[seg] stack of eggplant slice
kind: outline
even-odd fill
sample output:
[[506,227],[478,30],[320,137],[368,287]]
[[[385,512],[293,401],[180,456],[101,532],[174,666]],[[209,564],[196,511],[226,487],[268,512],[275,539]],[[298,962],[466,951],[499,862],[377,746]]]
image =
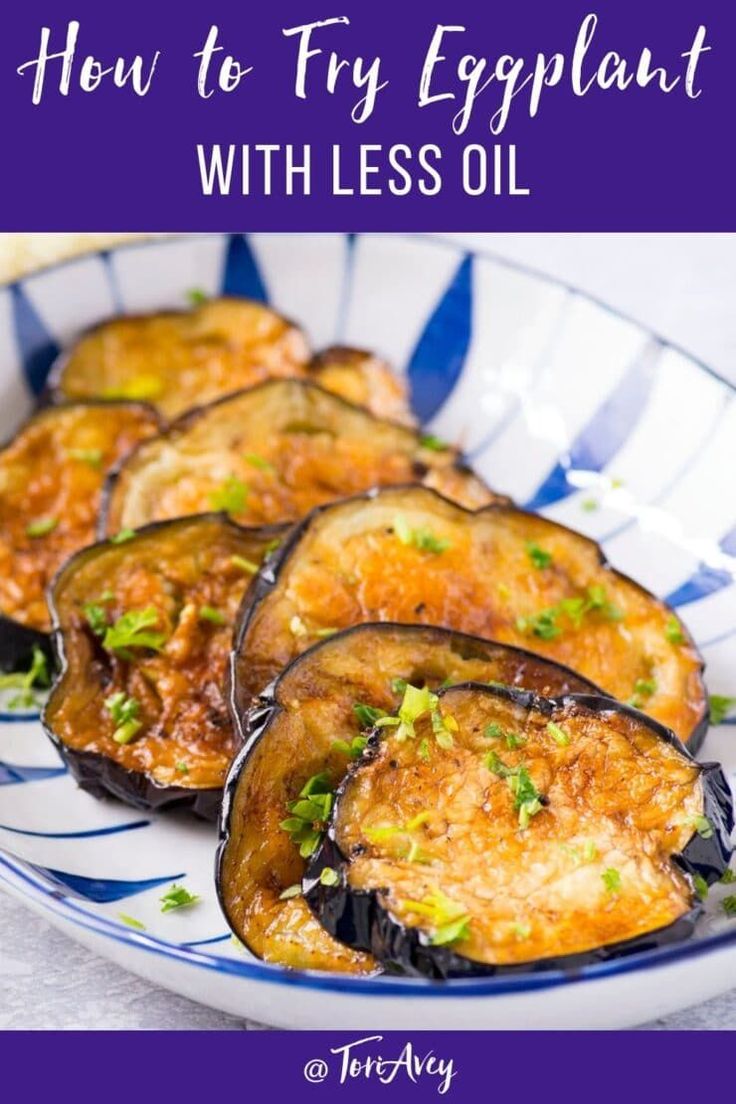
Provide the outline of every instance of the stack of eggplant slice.
[[436,979],[553,966],[571,967],[688,937],[701,910],[703,887],[721,877],[730,859],[731,798],[720,768],[694,761],[709,722],[701,659],[685,627],[662,602],[608,565],[593,541],[517,507],[471,472],[456,449],[414,427],[403,382],[374,353],[339,347],[313,354],[301,329],[261,304],[227,298],[198,302],[191,311],[114,319],[83,335],[51,374],[50,405],[34,417],[0,458],[0,554],[7,558],[0,610],[13,631],[0,657],[6,666],[25,661],[52,626],[58,672],[44,714],[44,726],[83,788],[143,808],[182,807],[211,820],[222,809],[216,888],[231,929],[253,954],[285,967],[362,974],[386,971]]

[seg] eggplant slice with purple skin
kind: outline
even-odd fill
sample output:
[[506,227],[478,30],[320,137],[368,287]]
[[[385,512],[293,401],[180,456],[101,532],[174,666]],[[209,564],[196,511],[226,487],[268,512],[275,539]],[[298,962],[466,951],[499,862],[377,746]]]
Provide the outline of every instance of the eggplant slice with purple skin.
[[242,529],[219,513],[154,524],[121,540],[98,543],[82,550],[62,567],[49,593],[54,622],[54,640],[60,671],[43,714],[44,727],[82,788],[99,797],[110,794],[142,810],[183,806],[208,819],[217,818],[225,776],[237,745],[223,692],[232,628],[239,602],[259,564],[285,532],[280,528]]
[[0,669],[9,670],[28,664],[35,645],[49,653],[51,620],[46,601],[46,587],[60,565],[72,554],[93,540],[106,472],[139,442],[161,428],[156,413],[149,405],[129,402],[79,402],[44,408],[27,421],[9,444],[0,453]]
[[353,756],[360,753],[373,718],[396,709],[402,700],[402,681],[435,689],[449,681],[493,680],[553,695],[598,691],[575,673],[527,652],[436,627],[386,624],[361,625],[321,641],[295,660],[263,694],[250,714],[239,723],[248,740],[228,778],[223,814],[223,834],[218,857],[217,885],[222,907],[235,934],[255,955],[286,966],[358,973],[372,972],[377,967],[369,955],[353,951],[331,938],[313,917],[301,896],[295,894],[307,866],[303,853],[318,842],[316,833],[295,840],[300,824],[290,833],[281,826],[310,780],[321,777],[324,790],[332,790],[340,783]]
[[397,716],[379,720],[360,759],[350,768],[332,801],[328,829],[311,860],[303,886],[306,900],[328,932],[354,950],[371,954],[391,971],[436,979],[547,969],[568,970],[688,938],[701,911],[699,888],[720,879],[728,866],[733,815],[730,793],[720,765],[699,765],[671,732],[635,710],[599,696],[570,696],[551,701],[522,691],[466,683],[432,695],[409,686]]
[[703,662],[686,628],[666,604],[608,565],[594,541],[549,520],[506,505],[493,505],[472,513],[424,487],[386,488],[315,509],[291,534],[248,591],[239,615],[230,676],[236,715],[244,713],[252,699],[292,660],[323,634],[368,621],[434,624],[529,649],[575,670],[612,696],[636,706],[672,729],[695,751],[707,731],[707,697],[702,676]]
[[246,299],[226,297],[201,301],[190,310],[112,317],[84,333],[69,351],[63,354],[52,371],[50,385],[54,399],[107,398],[143,399],[154,404],[168,420],[225,394],[274,377],[304,376],[308,367],[309,347],[301,329],[262,303]]
[[475,509],[497,498],[464,464],[455,449],[430,447],[420,432],[379,418],[316,385],[294,380],[277,380],[236,393],[182,417],[160,435],[133,452],[111,478],[105,498],[103,531],[109,534],[126,527],[136,528],[156,520],[197,513],[215,506],[225,510],[241,525],[281,523],[301,518],[315,505],[373,487],[414,481],[441,489],[447,496]]

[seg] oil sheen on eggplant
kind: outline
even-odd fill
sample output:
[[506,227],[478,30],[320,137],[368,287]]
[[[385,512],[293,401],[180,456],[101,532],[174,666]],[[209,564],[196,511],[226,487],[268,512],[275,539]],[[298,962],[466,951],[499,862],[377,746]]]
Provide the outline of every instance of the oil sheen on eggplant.
[[[12,622],[44,634],[51,629],[45,595],[46,587],[61,563],[80,548],[93,541],[105,473],[135,445],[158,430],[158,420],[154,410],[145,404],[127,402],[91,403],[72,403],[43,409],[29,420],[0,454],[0,611],[3,633],[13,635]],[[19,642],[25,635],[15,630]]]
[[573,696],[554,702],[521,692],[468,684],[444,691],[409,725],[376,729],[363,756],[349,772],[335,799],[328,833],[310,863],[305,886],[306,898],[328,931],[358,949],[369,950],[394,971],[437,978],[493,973],[510,968],[573,967],[690,936],[700,908],[697,877],[712,883],[724,873],[731,854],[728,838],[733,822],[727,783],[718,765],[700,766],[668,731],[637,712],[600,697]]
[[107,533],[165,518],[201,512],[218,504],[241,524],[253,525],[290,521],[301,517],[317,504],[373,486],[421,481],[474,509],[494,499],[482,481],[462,465],[456,449],[428,447],[419,433],[407,427],[384,421],[313,384],[284,380],[272,381],[228,397],[183,417],[158,437],[131,455],[111,481],[104,519]]
[[707,727],[707,698],[702,677],[702,661],[686,628],[665,604],[608,565],[595,542],[542,517],[499,504],[472,514],[426,488],[388,488],[318,509],[293,530],[278,556],[249,591],[239,617],[232,676],[240,711],[287,663],[325,633],[367,621],[394,621],[440,625],[533,650],[575,670],[618,699],[631,702],[666,725],[696,749]]
[[51,595],[56,647],[61,668],[44,713],[44,725],[82,787],[99,796],[110,793],[141,809],[184,804],[202,816],[216,817],[225,775],[237,745],[222,691],[237,606],[259,562],[283,533],[278,528],[240,529],[219,513],[148,526],[123,542],[102,542],[81,551],[67,563],[56,578]]
[[260,302],[226,297],[206,301],[188,311],[174,311],[112,318],[87,331],[61,360],[51,379],[55,394],[65,398],[116,397],[143,399],[154,404],[167,419],[235,390],[272,378],[305,374],[309,351],[305,336],[298,327]]
[[366,728],[365,715],[356,712],[355,706],[394,712],[402,697],[396,678],[436,689],[448,681],[493,680],[554,695],[595,691],[595,687],[568,670],[520,650],[430,626],[362,625],[322,641],[290,665],[241,724],[248,742],[229,775],[224,812],[223,840],[218,861],[218,889],[222,905],[236,936],[261,958],[291,967],[324,969],[341,972],[369,972],[377,968],[371,957],[353,951],[331,938],[317,922],[301,896],[281,898],[281,894],[301,881],[306,866],[298,847],[280,824],[288,815],[287,804],[294,801],[309,778],[325,774],[332,790],[339,784]]
[[416,424],[410,409],[406,383],[406,378],[395,373],[386,362],[370,351],[342,346],[332,346],[315,355],[310,364],[310,377],[315,383],[355,404],[366,408],[379,417],[412,426]]

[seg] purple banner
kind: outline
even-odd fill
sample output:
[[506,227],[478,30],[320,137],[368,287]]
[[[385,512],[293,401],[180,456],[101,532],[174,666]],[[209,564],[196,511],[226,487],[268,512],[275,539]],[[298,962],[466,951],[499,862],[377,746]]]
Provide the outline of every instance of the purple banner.
[[115,6],[92,0],[30,0],[7,10],[0,40],[0,92],[4,141],[0,225],[3,230],[372,230],[736,230],[733,82],[736,11],[722,0],[673,5],[670,0],[635,0],[496,4],[426,0],[424,4],[288,3],[253,5],[223,0],[200,6],[134,0]]
[[[109,1104],[170,1100],[264,1101],[371,1102],[386,1100],[482,1102],[533,1096],[576,1104],[588,1104],[592,1097],[601,1104],[620,1104],[622,1093],[632,1104],[670,1097],[679,1101],[701,1095],[705,1070],[718,1068],[723,1058],[723,1043],[717,1034],[688,1033],[684,1041],[678,1033],[597,1035],[567,1034],[382,1033],[368,1031],[360,1033],[199,1033],[193,1048],[182,1033],[71,1033],[38,1035],[17,1033],[0,1037],[5,1092],[19,1100],[53,1098],[67,1085],[80,1104],[104,1099]],[[38,1061],[39,1046],[43,1047],[43,1062]],[[682,1060],[683,1045],[691,1057]]]

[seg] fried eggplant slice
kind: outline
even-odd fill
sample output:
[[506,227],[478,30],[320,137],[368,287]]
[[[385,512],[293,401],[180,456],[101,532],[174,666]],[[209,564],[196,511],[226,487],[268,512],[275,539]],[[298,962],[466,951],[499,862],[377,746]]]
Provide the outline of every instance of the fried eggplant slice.
[[597,690],[572,672],[521,650],[433,627],[386,624],[361,625],[321,641],[289,666],[241,723],[248,741],[229,777],[224,808],[224,831],[218,859],[218,889],[223,909],[236,936],[259,957],[291,967],[324,969],[340,972],[367,972],[377,968],[371,957],[353,951],[331,938],[315,919],[298,892],[310,847],[316,846],[318,835],[311,826],[292,825],[291,833],[282,826],[310,779],[323,778],[325,791],[333,791],[365,743],[365,733],[377,716],[397,710],[406,682],[435,689],[449,682],[494,681],[556,695]]
[[89,330],[61,359],[52,376],[51,385],[55,396],[68,399],[93,398],[143,399],[154,404],[168,420],[189,409],[270,378],[304,375],[309,355],[306,338],[298,327],[260,302],[226,297],[208,300],[188,311],[173,311],[144,315],[114,317]]
[[341,346],[332,346],[317,354],[310,363],[310,378],[322,387],[339,395],[356,405],[365,407],[378,417],[411,426],[417,424],[411,411],[405,376],[400,376],[382,359],[370,351]]
[[64,566],[53,584],[51,600],[60,673],[43,714],[44,727],[82,788],[99,797],[109,793],[138,808],[187,807],[210,820],[217,816],[225,774],[237,746],[222,689],[237,606],[259,563],[284,532],[278,528],[241,529],[219,513],[148,526],[124,540],[102,542],[82,550]]
[[549,520],[500,504],[472,514],[425,487],[384,489],[317,509],[292,532],[280,554],[249,590],[239,617],[233,675],[235,699],[239,712],[292,659],[324,633],[367,621],[394,621],[440,625],[533,650],[575,670],[613,696],[636,705],[697,747],[707,726],[707,699],[702,677],[702,661],[685,627],[665,604],[608,565],[596,543]]
[[296,520],[320,503],[375,486],[421,481],[474,509],[494,499],[484,484],[463,465],[455,449],[427,449],[417,431],[375,418],[362,408],[357,407],[313,384],[284,380],[272,381],[228,397],[187,415],[129,457],[110,481],[103,524],[107,533],[157,520],[196,513],[213,508],[224,509],[243,526]]
[[76,403],[44,408],[25,424],[11,443],[0,452],[0,621],[4,667],[26,659],[34,632],[38,644],[51,627],[45,596],[46,586],[62,562],[80,548],[93,541],[105,475],[137,443],[157,432],[159,425],[155,410],[144,404],[127,402]]
[[332,804],[328,830],[310,863],[304,886],[307,901],[329,933],[356,949],[372,953],[391,970],[433,978],[485,975],[512,969],[573,968],[689,937],[701,909],[698,887],[720,879],[731,857],[732,799],[719,765],[700,766],[669,731],[638,712],[598,696],[572,696],[553,701],[520,691],[467,684],[434,695],[409,686],[396,716],[379,720],[361,759],[350,769]]

